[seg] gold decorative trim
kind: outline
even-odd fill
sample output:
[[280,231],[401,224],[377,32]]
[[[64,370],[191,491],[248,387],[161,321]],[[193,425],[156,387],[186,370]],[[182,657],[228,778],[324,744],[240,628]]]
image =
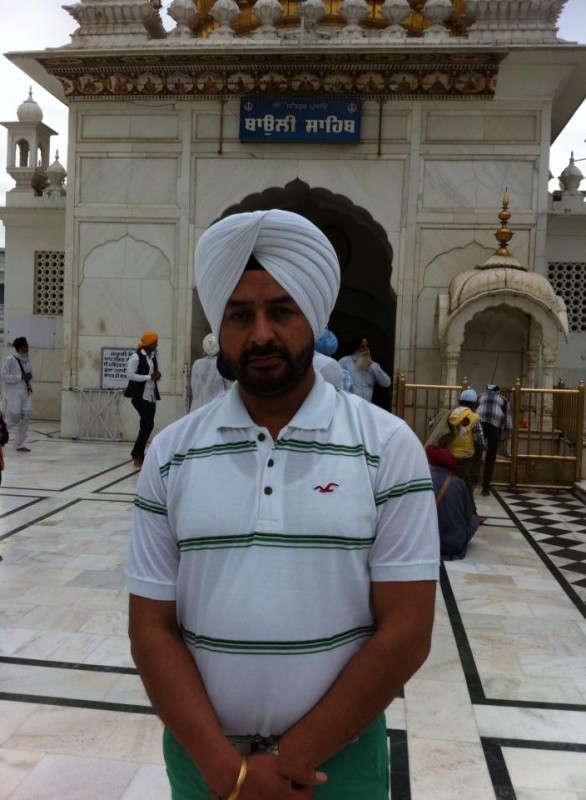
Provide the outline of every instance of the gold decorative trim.
[[371,51],[359,53],[277,53],[236,54],[224,52],[218,53],[100,56],[41,56],[39,61],[47,72],[60,80],[68,101],[160,98],[187,99],[251,96],[286,97],[356,97],[364,99],[490,99],[494,97],[499,64],[505,54],[465,53],[379,53]]

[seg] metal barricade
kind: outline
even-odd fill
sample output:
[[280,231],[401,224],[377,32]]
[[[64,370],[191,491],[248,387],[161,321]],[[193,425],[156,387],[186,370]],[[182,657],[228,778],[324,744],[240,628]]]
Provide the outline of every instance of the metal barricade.
[[123,439],[119,409],[119,404],[122,390],[116,389],[92,389],[76,387],[72,390],[78,394],[77,406],[78,416],[78,434],[74,438],[99,441],[119,441]]
[[553,389],[523,388],[518,379],[509,395],[513,417],[513,431],[511,441],[511,456],[509,482],[511,486],[538,486],[544,488],[558,488],[569,487],[581,479],[583,447],[584,384],[581,380],[577,389]]
[[406,382],[404,375],[399,374],[396,383],[396,415],[404,419],[423,443],[427,440],[430,428],[430,424],[440,412],[458,405],[459,396],[462,390],[468,388],[468,382],[465,378],[462,385],[454,385],[412,384]]
[[[495,485],[550,488],[566,488],[581,480],[583,450],[585,389],[583,380],[576,389],[555,389],[523,388],[519,379],[511,390],[501,390],[511,404],[513,430],[510,438],[502,442],[499,448],[493,479]],[[397,380],[396,414],[406,421],[422,442],[426,441],[430,423],[440,411],[457,405],[460,391],[468,386],[466,378],[461,386],[449,386],[407,383],[404,376],[400,374]]]

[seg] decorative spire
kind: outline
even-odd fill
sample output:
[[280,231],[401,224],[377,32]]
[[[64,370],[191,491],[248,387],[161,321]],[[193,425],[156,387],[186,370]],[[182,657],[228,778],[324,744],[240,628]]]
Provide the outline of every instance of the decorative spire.
[[21,122],[41,122],[43,118],[43,111],[33,98],[32,93],[32,87],[29,87],[29,91],[28,98],[20,104],[17,110],[17,119]]
[[501,227],[495,235],[495,237],[499,243],[499,247],[495,252],[496,256],[510,257],[511,254],[507,246],[514,234],[507,226],[507,222],[511,218],[511,214],[508,210],[510,199],[508,193],[508,189],[506,189],[502,200],[502,210],[499,212],[498,216],[501,221]]
[[510,201],[507,187],[502,199],[502,208],[498,215],[501,222],[501,227],[494,235],[498,242],[499,246],[491,257],[483,263],[476,266],[475,269],[480,270],[486,270],[496,268],[511,268],[517,270],[528,271],[527,266],[521,264],[510,252],[508,245],[514,234],[507,224],[511,217],[511,213],[508,209]]
[[59,153],[57,150],[55,156],[55,161],[47,168],[46,173],[50,184],[43,189],[43,196],[52,200],[65,197],[66,191],[64,184],[67,173],[65,169],[59,160]]
[[572,150],[569,163],[559,176],[559,182],[563,192],[573,196],[577,195],[580,184],[584,176],[580,169],[575,164],[574,153]]

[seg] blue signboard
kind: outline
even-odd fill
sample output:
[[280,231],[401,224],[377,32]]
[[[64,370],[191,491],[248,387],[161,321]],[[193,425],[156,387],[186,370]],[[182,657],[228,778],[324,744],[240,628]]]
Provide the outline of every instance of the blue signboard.
[[360,141],[361,101],[357,100],[285,99],[242,98],[240,109],[240,141],[313,142],[347,143]]

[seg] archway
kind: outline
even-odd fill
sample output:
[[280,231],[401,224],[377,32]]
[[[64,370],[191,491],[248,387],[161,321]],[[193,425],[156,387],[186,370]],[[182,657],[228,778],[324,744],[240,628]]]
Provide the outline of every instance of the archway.
[[[330,327],[339,340],[338,358],[353,351],[359,340],[365,337],[369,340],[373,356],[389,374],[393,375],[396,310],[396,295],[391,286],[393,252],[384,228],[372,218],[370,213],[347,198],[323,188],[313,188],[297,178],[283,187],[271,187],[262,192],[247,196],[240,202],[227,208],[222,217],[239,212],[275,208],[289,210],[304,216],[318,226],[328,237],[336,250],[341,265],[342,279],[340,292],[330,320]],[[373,402],[390,409],[390,392],[376,387]]]
[[464,336],[461,347],[458,369],[458,379],[468,378],[469,384],[480,391],[488,383],[495,383],[505,386],[512,386],[517,378],[526,378],[528,362],[527,357],[531,333],[532,317],[525,312],[512,306],[499,305],[488,307],[478,311],[464,326]]

